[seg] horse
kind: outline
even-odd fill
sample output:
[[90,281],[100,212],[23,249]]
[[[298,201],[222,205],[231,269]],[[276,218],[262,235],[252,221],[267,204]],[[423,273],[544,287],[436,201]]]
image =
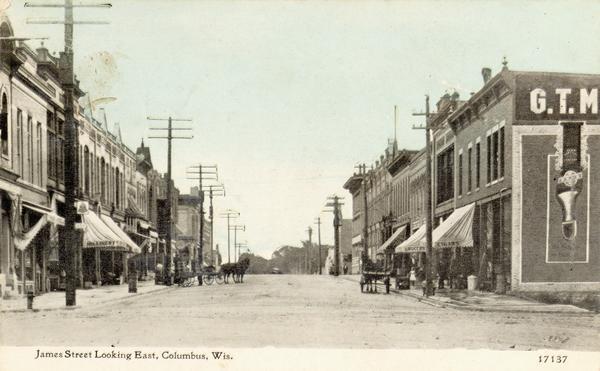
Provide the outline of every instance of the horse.
[[236,264],[235,268],[234,277],[234,281],[238,283],[243,283],[243,279],[244,275],[250,264],[250,260],[247,256],[240,261]]
[[245,257],[240,261],[236,263],[226,263],[221,265],[220,271],[224,278],[226,283],[228,283],[229,276],[232,276],[234,283],[243,283],[243,276],[249,265],[249,258]]

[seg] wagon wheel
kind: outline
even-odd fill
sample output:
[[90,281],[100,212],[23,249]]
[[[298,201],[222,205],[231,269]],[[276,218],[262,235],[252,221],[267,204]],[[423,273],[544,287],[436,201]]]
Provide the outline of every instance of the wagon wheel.
[[224,283],[224,278],[222,274],[220,273],[216,275],[215,279],[217,283],[218,285],[219,283],[219,285]]
[[209,274],[205,274],[202,276],[203,282],[207,285],[211,285],[214,281],[214,276]]

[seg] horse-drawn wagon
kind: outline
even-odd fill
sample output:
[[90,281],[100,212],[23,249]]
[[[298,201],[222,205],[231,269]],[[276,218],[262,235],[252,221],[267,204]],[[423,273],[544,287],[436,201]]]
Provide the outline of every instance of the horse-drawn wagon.
[[361,292],[376,293],[378,285],[383,285],[387,294],[389,295],[391,283],[390,283],[393,270],[381,261],[374,262],[365,255],[363,255],[363,269],[361,274],[360,283]]

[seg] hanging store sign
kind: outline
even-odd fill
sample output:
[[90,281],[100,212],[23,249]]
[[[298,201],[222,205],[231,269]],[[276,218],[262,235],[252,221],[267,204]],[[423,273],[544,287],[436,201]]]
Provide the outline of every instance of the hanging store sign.
[[517,125],[519,121],[560,120],[577,120],[596,121],[600,120],[599,112],[600,100],[600,75],[565,75],[557,76],[549,74],[526,74],[516,76],[516,115]]

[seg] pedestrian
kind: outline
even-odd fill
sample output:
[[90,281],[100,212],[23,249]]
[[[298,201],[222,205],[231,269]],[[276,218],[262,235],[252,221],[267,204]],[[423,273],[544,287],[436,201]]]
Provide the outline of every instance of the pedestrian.
[[344,264],[343,268],[343,272],[345,276],[348,272],[348,268],[346,264]]

